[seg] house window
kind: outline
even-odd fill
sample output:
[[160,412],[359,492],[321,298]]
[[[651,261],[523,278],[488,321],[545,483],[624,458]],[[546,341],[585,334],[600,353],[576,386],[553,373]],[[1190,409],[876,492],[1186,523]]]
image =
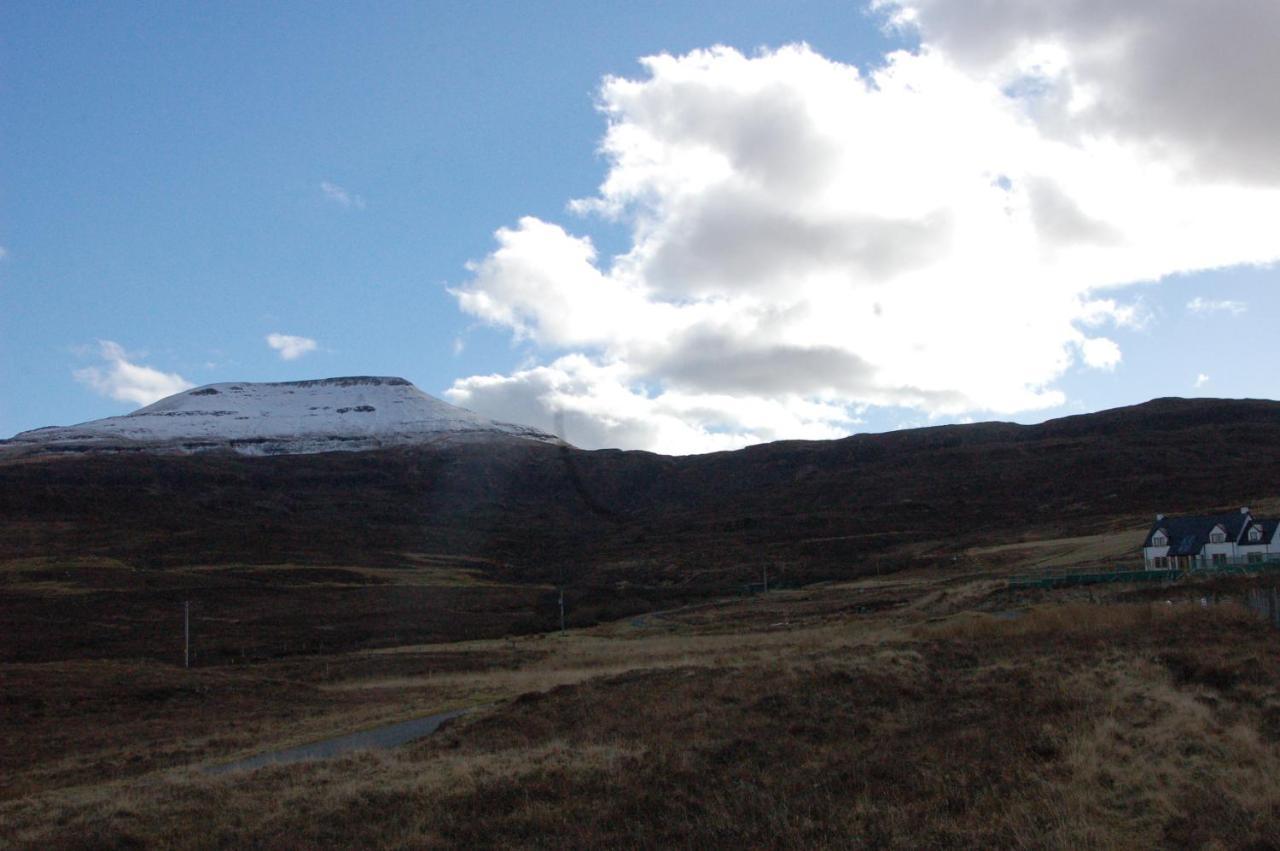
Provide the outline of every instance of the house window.
[[1262,553],[1255,552],[1247,553],[1247,562],[1250,564],[1255,564],[1263,562],[1264,558]]
[[1167,539],[1162,533],[1156,533],[1152,538],[1151,546],[1158,547],[1165,546],[1167,543]]
[[1210,536],[1210,543],[1220,544],[1225,542],[1225,534],[1221,532],[1213,532]]
[[1227,561],[1227,554],[1212,554],[1212,564],[1216,566],[1226,565]]
[[1155,557],[1153,560],[1153,567],[1158,568],[1169,568],[1169,557]]
[[1252,527],[1249,532],[1249,540],[1252,542],[1258,542],[1261,538],[1261,530],[1256,527]]

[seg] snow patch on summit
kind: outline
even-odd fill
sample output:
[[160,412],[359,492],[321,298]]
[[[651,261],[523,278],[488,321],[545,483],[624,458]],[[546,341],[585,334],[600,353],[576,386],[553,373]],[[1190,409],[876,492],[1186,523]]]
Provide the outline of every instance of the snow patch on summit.
[[446,441],[516,438],[558,444],[559,438],[528,426],[493,421],[422,392],[404,378],[361,376],[277,383],[232,382],[207,385],[172,395],[127,415],[102,419],[66,427],[48,427],[20,433],[8,441],[0,441],[0,449],[16,449],[20,454],[101,451],[152,451],[186,453],[219,449],[254,455],[301,454],[340,450],[351,451]]

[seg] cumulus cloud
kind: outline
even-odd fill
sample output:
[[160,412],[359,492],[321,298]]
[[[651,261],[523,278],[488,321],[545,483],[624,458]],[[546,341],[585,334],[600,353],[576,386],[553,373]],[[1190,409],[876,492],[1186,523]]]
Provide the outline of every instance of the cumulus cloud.
[[1193,173],[1239,180],[1280,182],[1280,163],[1273,153],[1280,134],[1280,93],[1272,83],[1280,72],[1280,52],[1275,51],[1275,38],[1280,29],[1280,3],[1245,0],[1211,3],[1195,0],[1057,0],[1048,3],[1019,0],[877,0],[874,5],[893,14],[900,24],[917,29],[929,48],[945,54],[966,72],[982,75],[1027,98],[1041,125],[1066,139],[1098,134],[1141,146]]
[[1085,339],[1081,344],[1082,358],[1087,365],[1094,368],[1109,371],[1113,371],[1123,358],[1119,345],[1112,340],[1102,337]]
[[124,349],[114,341],[102,340],[99,344],[99,355],[105,363],[100,366],[92,366],[77,370],[73,374],[76,380],[100,394],[119,401],[132,402],[141,406],[196,386],[176,373],[166,373],[159,370],[132,362]]
[[269,347],[277,351],[283,360],[295,360],[317,349],[317,342],[310,338],[279,333],[272,333],[267,335],[265,339]]
[[338,185],[328,181],[321,181],[320,188],[323,194],[327,199],[344,207],[359,209],[365,209],[365,202],[362,197]]
[[[1085,96],[1096,72],[1093,41],[1056,37],[1061,27],[1033,21],[980,45],[944,2],[893,4],[899,23],[921,28],[921,48],[893,53],[870,75],[797,44],[748,56],[724,47],[642,59],[643,75],[605,78],[598,99],[607,127],[600,147],[609,167],[597,194],[571,203],[571,210],[624,229],[630,240],[621,254],[601,257],[592,240],[562,224],[528,216],[496,232],[496,250],[469,266],[470,277],[452,291],[465,312],[507,330],[550,361],[509,375],[462,378],[448,396],[495,417],[545,423],[562,410],[584,446],[618,445],[672,452],[702,451],[781,437],[829,436],[850,430],[868,405],[908,406],[927,416],[1039,410],[1066,402],[1055,382],[1072,366],[1113,371],[1123,362],[1120,346],[1101,331],[1145,322],[1140,299],[1117,289],[1181,272],[1276,260],[1280,251],[1270,225],[1280,213],[1280,188],[1204,165],[1202,136],[1167,122],[1160,147],[1119,120],[1107,127]],[[1146,28],[1172,27],[1161,39],[1186,37],[1181,19],[1165,22],[1156,5],[1138,4],[1132,14]]]
[[456,382],[448,392],[451,401],[473,410],[494,412],[509,420],[533,425],[558,434],[576,445],[645,447],[672,452],[705,452],[737,448],[749,442],[784,438],[828,439],[845,435],[850,416],[842,407],[785,395],[772,399],[668,390],[651,395],[636,385],[639,376],[624,363],[601,364],[585,356],[577,354],[560,357],[551,363],[505,375],[473,376]]
[[1247,305],[1243,302],[1232,300],[1218,300],[1195,297],[1187,303],[1186,307],[1189,312],[1202,315],[1219,312],[1225,312],[1235,315],[1241,314],[1247,309]]

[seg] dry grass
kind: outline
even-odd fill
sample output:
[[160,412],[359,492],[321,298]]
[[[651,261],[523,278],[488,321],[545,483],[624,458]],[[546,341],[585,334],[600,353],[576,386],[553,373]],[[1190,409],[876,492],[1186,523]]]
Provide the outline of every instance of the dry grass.
[[[407,558],[404,565],[397,567],[373,567],[357,565],[342,565],[330,569],[342,572],[350,578],[345,582],[329,582],[336,585],[364,584],[371,582],[414,587],[449,587],[528,588],[530,583],[515,583],[496,581],[486,576],[484,569],[473,565],[470,560],[425,560],[421,558]],[[256,565],[218,565],[194,566],[188,569],[194,573],[215,576],[224,576],[238,569],[249,570],[266,578],[275,575],[287,579],[289,574],[304,574],[311,569],[304,565],[289,563]]]
[[[807,591],[555,637],[417,647],[351,656],[313,692],[365,704],[390,696],[424,705],[451,696],[508,698],[489,711],[459,720],[434,737],[399,751],[213,778],[185,769],[46,791],[0,804],[0,836],[19,847],[319,847],[991,847],[1045,848],[1269,847],[1280,832],[1280,668],[1276,635],[1238,607],[1140,602],[1041,604],[1012,619],[968,612],[928,622],[915,602],[860,614],[866,593],[843,601]],[[402,673],[426,659],[441,669],[428,677]],[[294,669],[293,675],[317,679],[320,669]],[[445,670],[451,658],[470,670]]]
[[425,670],[482,672],[489,668],[516,666],[536,653],[497,647],[482,652],[445,654],[422,652],[375,658],[358,653],[343,657],[305,657],[262,665],[184,669],[147,660],[108,660],[0,665],[0,800],[48,789],[95,783],[209,761],[228,761],[268,749],[283,748],[472,703],[438,690],[388,691],[344,694],[323,689],[325,682],[340,681],[358,670],[364,676],[406,674]]
[[1068,567],[1099,564],[1139,564],[1141,557],[1140,545],[1150,525],[1141,525],[1094,535],[1021,541],[1014,543],[972,548],[965,554],[982,565],[1014,571]]
[[[972,640],[1011,640],[1030,637],[1056,636],[1064,639],[1085,636],[1097,639],[1115,632],[1151,628],[1157,623],[1182,617],[1188,604],[1181,602],[1176,609],[1171,603],[1155,602],[1098,604],[1086,602],[1071,602],[1044,604],[1024,610],[1014,609],[999,613],[969,612],[919,627],[916,631],[920,636]],[[1246,616],[1248,612],[1233,606],[1218,615]]]
[[[657,671],[675,668],[732,669],[756,666],[775,658],[844,649],[876,642],[892,627],[845,623],[801,624],[772,622],[776,628],[727,631],[679,626],[637,627],[628,621],[589,630],[508,639],[418,646],[370,652],[372,658],[407,654],[466,654],[517,653],[524,660],[518,667],[494,666],[484,670],[470,669],[429,671],[413,676],[342,678],[323,684],[320,689],[333,692],[394,691],[431,692],[436,703],[480,704],[638,670]],[[745,610],[747,615],[761,615],[756,606],[735,604],[721,618],[711,617],[717,627]],[[778,596],[798,601],[804,596],[793,593]]]

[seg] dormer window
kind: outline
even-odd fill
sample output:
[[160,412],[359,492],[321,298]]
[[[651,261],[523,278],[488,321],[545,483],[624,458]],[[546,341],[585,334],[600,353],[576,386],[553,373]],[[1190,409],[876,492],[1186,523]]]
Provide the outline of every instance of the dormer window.
[[1225,543],[1226,537],[1224,532],[1216,530],[1210,534],[1210,543],[1218,544]]
[[1152,537],[1151,546],[1158,547],[1166,546],[1168,542],[1167,537],[1161,532],[1157,532]]
[[1248,536],[1249,542],[1257,542],[1261,540],[1262,534],[1260,528],[1254,525],[1249,531]]

